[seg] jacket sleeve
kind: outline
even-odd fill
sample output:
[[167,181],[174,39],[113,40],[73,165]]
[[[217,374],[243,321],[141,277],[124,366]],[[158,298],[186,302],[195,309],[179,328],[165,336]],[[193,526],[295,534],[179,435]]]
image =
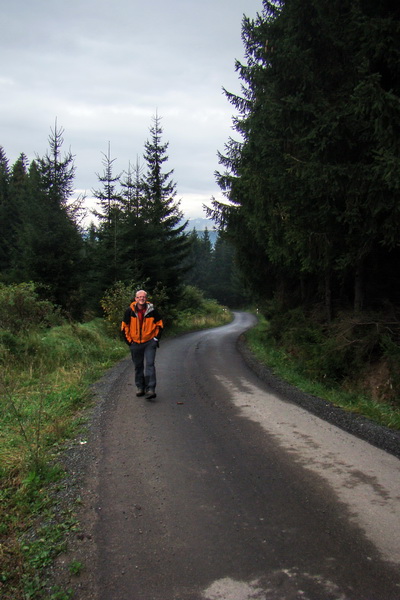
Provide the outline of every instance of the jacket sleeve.
[[131,310],[132,309],[128,308],[125,313],[123,320],[121,324],[121,336],[124,341],[129,345],[132,343],[128,340],[129,331],[129,328],[131,316]]
[[162,318],[159,312],[155,308],[154,315],[154,322],[157,328],[158,328],[156,337],[160,340],[163,332],[163,323]]

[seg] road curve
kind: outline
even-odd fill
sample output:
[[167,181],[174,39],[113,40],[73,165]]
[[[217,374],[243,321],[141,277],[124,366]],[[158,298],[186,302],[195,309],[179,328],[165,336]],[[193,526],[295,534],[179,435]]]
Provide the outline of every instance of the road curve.
[[400,596],[400,461],[395,457],[333,426],[274,392],[247,366],[237,348],[238,336],[254,323],[254,316],[237,312],[232,324],[163,341],[157,356],[157,399],[152,402],[134,396],[133,367],[129,359],[119,364],[112,385],[98,385],[97,393],[104,398],[97,434],[97,450],[88,477],[93,555],[91,570],[95,600],[399,600]]

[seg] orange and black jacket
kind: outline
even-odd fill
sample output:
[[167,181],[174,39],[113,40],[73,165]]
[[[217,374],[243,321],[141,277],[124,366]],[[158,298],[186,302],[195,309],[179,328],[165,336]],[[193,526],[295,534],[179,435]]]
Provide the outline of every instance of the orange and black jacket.
[[136,311],[136,302],[132,302],[126,311],[121,326],[121,330],[127,344],[129,345],[134,342],[137,343],[144,343],[156,337],[159,341],[163,328],[163,321],[157,309],[151,303],[147,303],[142,325]]

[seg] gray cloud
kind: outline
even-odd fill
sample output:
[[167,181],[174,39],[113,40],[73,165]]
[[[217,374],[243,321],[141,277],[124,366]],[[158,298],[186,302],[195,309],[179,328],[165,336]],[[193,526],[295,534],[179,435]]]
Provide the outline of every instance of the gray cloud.
[[101,160],[110,140],[116,171],[124,170],[142,154],[152,116],[157,110],[162,119],[165,141],[169,142],[168,168],[172,169],[184,210],[190,216],[200,216],[202,203],[219,192],[213,173],[218,167],[217,150],[222,150],[231,132],[231,118],[235,111],[222,93],[222,87],[239,93],[240,83],[234,69],[235,59],[242,60],[244,51],[241,39],[241,21],[243,13],[253,18],[262,7],[262,0],[170,0],[139,1],[135,0],[71,0],[68,4],[60,0],[36,0],[32,2],[20,0],[3,8],[0,41],[2,60],[0,68],[0,142],[12,164],[22,151],[31,159],[46,152],[48,135],[56,120],[64,129],[64,150],[70,149],[75,156],[77,189],[88,191],[99,186],[95,173],[102,170]]

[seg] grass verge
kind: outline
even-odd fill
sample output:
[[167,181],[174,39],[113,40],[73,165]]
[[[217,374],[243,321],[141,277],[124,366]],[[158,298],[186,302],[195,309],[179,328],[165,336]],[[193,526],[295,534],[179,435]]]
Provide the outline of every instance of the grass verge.
[[221,326],[229,323],[232,319],[232,313],[226,307],[219,305],[215,300],[203,300],[201,310],[197,309],[193,310],[188,309],[179,312],[177,317],[171,324],[166,331],[166,335],[171,337],[185,333]]
[[266,336],[266,323],[264,319],[260,318],[258,325],[245,334],[248,346],[259,361],[268,367],[276,375],[304,392],[324,399],[348,411],[362,415],[379,424],[400,431],[400,412],[397,406],[387,402],[375,400],[365,393],[361,392],[354,385],[354,389],[347,383],[347,390],[343,389],[340,385],[326,384],[323,380],[311,379],[307,374],[307,369],[303,363],[283,348],[274,343],[270,336]]
[[62,600],[68,598],[68,593],[61,590],[47,591],[43,579],[44,571],[64,548],[67,533],[77,527],[72,507],[61,512],[54,499],[54,492],[63,481],[63,473],[57,465],[57,458],[66,440],[78,436],[83,427],[82,413],[92,400],[89,387],[108,367],[127,354],[125,345],[109,337],[104,323],[101,319],[81,325],[64,325],[25,336],[24,348],[18,348],[18,352],[9,352],[3,361],[0,382],[1,401],[0,416],[0,595],[3,600],[41,599]]

